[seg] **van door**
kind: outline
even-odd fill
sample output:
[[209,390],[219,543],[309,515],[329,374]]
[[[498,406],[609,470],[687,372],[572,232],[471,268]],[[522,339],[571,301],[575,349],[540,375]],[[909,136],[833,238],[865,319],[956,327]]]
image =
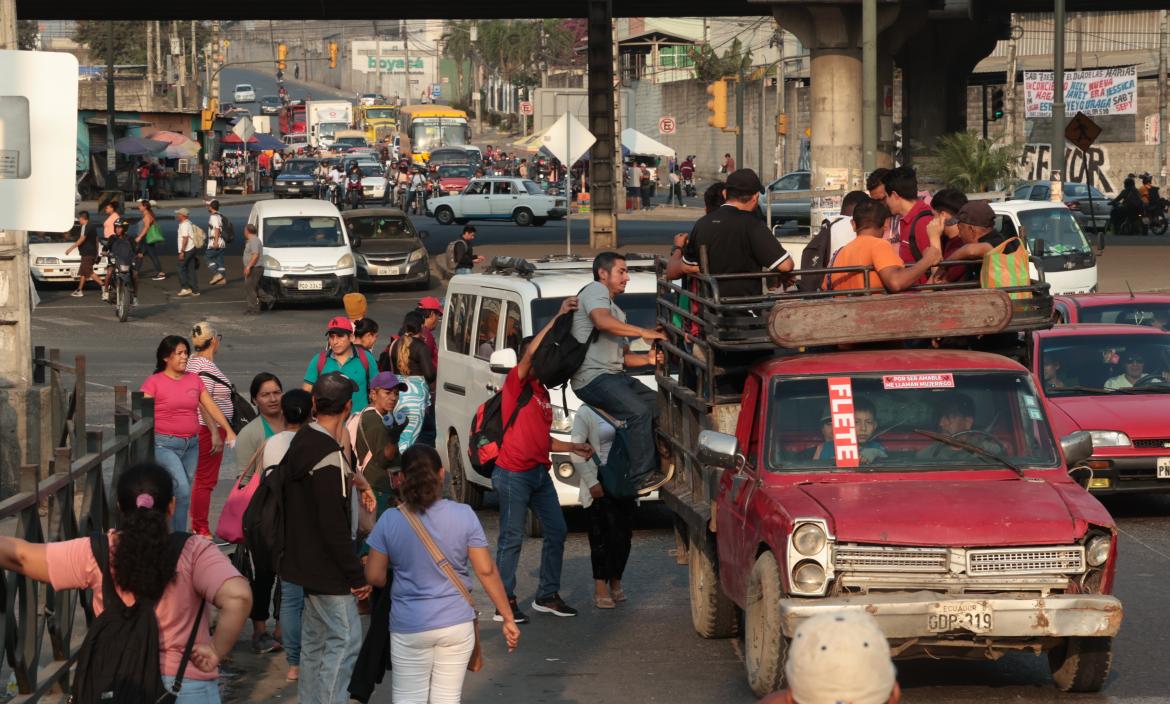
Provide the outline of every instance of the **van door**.
[[439,361],[437,373],[435,406],[438,450],[448,468],[453,465],[448,453],[458,451],[461,455],[460,459],[465,460],[471,419],[478,405],[469,399],[469,387],[472,381],[471,360],[470,353],[475,309],[478,301],[476,295],[467,291],[449,292],[439,347]]

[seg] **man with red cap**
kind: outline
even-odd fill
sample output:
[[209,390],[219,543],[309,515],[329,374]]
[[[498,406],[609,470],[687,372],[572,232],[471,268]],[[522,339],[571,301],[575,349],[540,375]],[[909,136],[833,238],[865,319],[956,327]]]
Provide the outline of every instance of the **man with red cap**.
[[348,317],[336,316],[329,321],[326,333],[327,344],[324,350],[314,355],[309,361],[303,380],[304,391],[311,391],[314,384],[321,375],[331,372],[339,372],[353,381],[357,387],[352,394],[352,413],[358,413],[367,406],[371,377],[378,372],[376,360],[371,352],[353,343],[354,324]]

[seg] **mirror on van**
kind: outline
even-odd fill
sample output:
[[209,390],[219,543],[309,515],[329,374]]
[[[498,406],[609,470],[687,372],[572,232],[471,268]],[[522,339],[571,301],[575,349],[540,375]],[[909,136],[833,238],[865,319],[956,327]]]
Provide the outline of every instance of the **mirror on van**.
[[518,362],[515,350],[508,348],[494,351],[490,356],[489,361],[490,368],[493,373],[503,374],[507,373],[516,366]]
[[1093,446],[1091,434],[1087,431],[1080,430],[1072,433],[1062,438],[1060,443],[1066,462],[1070,469],[1075,465],[1089,458],[1093,452]]

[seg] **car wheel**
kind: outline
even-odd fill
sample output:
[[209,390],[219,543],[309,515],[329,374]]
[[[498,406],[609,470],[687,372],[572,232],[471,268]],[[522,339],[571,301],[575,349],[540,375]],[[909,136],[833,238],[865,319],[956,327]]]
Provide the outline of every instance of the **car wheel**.
[[525,208],[520,208],[515,211],[513,217],[514,222],[519,226],[528,226],[532,224],[533,220],[533,216],[531,211]]
[[1055,685],[1061,692],[1075,692],[1082,693],[1097,692],[1102,688],[1110,672],[1112,656],[1112,637],[1068,637],[1048,653],[1050,667]]
[[750,688],[760,697],[784,687],[784,663],[787,653],[788,641],[782,630],[780,605],[782,595],[780,570],[774,555],[769,551],[762,554],[757,560],[750,574],[745,603],[744,659]]
[[721,590],[715,565],[714,545],[709,539],[692,537],[689,542],[688,557],[688,579],[692,624],[697,634],[707,639],[728,638],[735,636],[738,630],[738,622],[735,605]]
[[467,505],[475,511],[483,507],[483,490],[468,480],[464,470],[464,462],[458,436],[453,434],[448,442],[448,461],[449,467],[446,473],[447,483],[447,494],[450,499]]
[[444,225],[450,225],[455,222],[455,218],[452,209],[442,205],[435,213],[435,217],[439,224]]
[[534,217],[532,224],[535,226],[542,226],[546,224],[549,218],[546,217]]

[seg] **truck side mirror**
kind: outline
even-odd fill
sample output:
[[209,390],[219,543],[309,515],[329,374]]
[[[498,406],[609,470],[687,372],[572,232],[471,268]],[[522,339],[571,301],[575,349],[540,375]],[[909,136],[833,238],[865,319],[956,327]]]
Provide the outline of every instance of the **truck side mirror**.
[[506,374],[517,365],[518,362],[515,350],[509,348],[505,348],[492,353],[489,359],[489,365],[492,372],[499,374]]
[[711,430],[702,430],[699,436],[698,443],[698,459],[704,464],[726,469],[735,469],[743,464],[743,456],[739,454],[738,442],[735,436]]
[[1061,439],[1060,443],[1067,465],[1071,467],[1089,458],[1093,452],[1092,438],[1089,432],[1081,430],[1073,432]]

